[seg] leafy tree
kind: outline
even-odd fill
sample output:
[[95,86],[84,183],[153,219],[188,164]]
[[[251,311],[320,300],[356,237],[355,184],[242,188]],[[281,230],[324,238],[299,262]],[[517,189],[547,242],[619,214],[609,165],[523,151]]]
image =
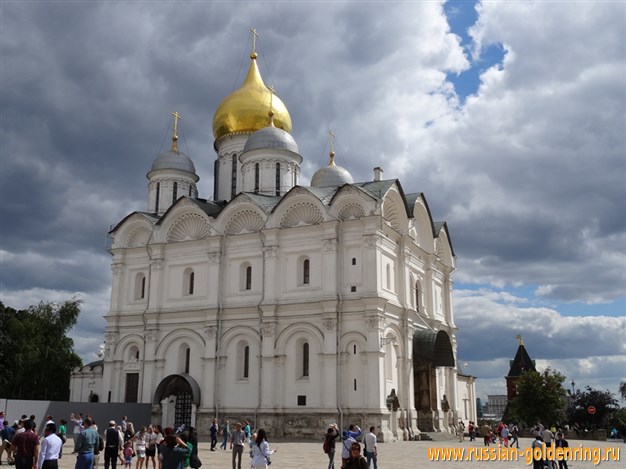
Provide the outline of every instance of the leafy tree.
[[549,368],[542,373],[534,371],[524,371],[516,383],[517,393],[516,397],[509,405],[507,414],[508,418],[521,423],[526,426],[534,425],[539,422],[547,426],[556,425],[565,419],[566,392],[562,385],[565,379],[563,375],[557,371]]
[[66,335],[76,323],[80,310],[81,300],[74,298],[59,305],[49,302],[42,302],[25,310],[16,311],[0,302],[0,383],[3,397],[17,399],[67,400],[69,396],[69,381],[72,368],[82,365],[82,361],[73,350],[73,340]]
[[619,387],[619,392],[622,400],[626,400],[626,383],[625,381],[621,381]]
[[612,414],[609,420],[609,424],[607,428],[609,431],[613,428],[616,428],[622,436],[626,435],[626,408],[621,408]]
[[[584,391],[578,390],[573,397],[573,406],[570,411],[569,419],[572,424],[576,422],[581,426],[585,427],[591,430],[602,428],[607,428],[610,418],[618,409],[618,401],[610,391],[601,391],[587,386]],[[595,413],[591,414],[587,411],[591,407],[595,407]]]

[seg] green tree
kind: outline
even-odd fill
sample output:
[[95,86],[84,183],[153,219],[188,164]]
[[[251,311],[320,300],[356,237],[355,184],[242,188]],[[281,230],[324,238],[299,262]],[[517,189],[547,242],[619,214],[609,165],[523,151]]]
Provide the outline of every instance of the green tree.
[[622,400],[626,400],[626,383],[625,381],[621,381],[619,387],[619,392]]
[[77,297],[59,304],[48,302],[42,302],[25,310],[16,311],[0,302],[0,385],[3,397],[17,399],[67,400],[69,396],[69,381],[72,368],[82,365],[82,361],[73,350],[73,340],[67,335],[76,323],[80,310],[81,301]]
[[517,394],[515,399],[509,403],[508,414],[509,419],[519,422],[526,426],[534,425],[539,422],[547,426],[556,425],[565,419],[565,410],[567,403],[565,390],[562,385],[565,379],[563,375],[557,371],[549,368],[542,373],[534,371],[526,371],[522,373],[516,384]]
[[[587,386],[584,391],[579,390],[573,395],[574,405],[571,409],[569,418],[571,423],[577,422],[581,426],[594,430],[600,428],[607,428],[611,417],[618,409],[618,402],[614,395],[609,391],[601,391]],[[595,408],[595,412],[591,414],[587,411],[591,407]]]

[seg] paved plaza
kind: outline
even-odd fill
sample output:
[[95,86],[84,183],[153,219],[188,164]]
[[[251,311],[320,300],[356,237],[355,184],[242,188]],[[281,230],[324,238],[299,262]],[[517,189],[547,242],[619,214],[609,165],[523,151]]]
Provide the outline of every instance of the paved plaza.
[[[482,441],[460,443],[454,439],[450,441],[420,442],[398,442],[379,444],[379,468],[384,469],[396,469],[433,467],[446,468],[487,468],[492,467],[502,469],[532,467],[525,464],[523,457],[516,461],[429,461],[427,448],[443,448],[447,447],[464,448],[483,448]],[[313,442],[270,440],[270,446],[274,449],[278,448],[278,452],[273,456],[271,469],[327,468],[328,460],[322,449],[322,440]],[[199,456],[203,463],[202,469],[231,469],[231,452],[217,449],[210,453],[208,441],[201,440],[199,447]],[[575,448],[582,443],[588,448],[619,448],[620,456],[622,452],[626,452],[626,445],[621,442],[603,442],[571,440],[570,445]],[[596,466],[590,461],[578,461],[567,464],[571,468],[578,469],[587,468],[611,468],[624,467],[623,462],[603,461]],[[65,454],[58,469],[74,469],[75,455]],[[533,440],[523,437],[520,441],[520,449],[529,447]],[[249,459],[246,451],[242,464],[242,469],[249,469]],[[339,454],[335,459],[335,469],[340,469],[341,463]],[[103,469],[103,454],[97,469]],[[68,440],[66,450],[72,448],[72,441]],[[135,468],[135,459],[133,459],[133,469]],[[124,469],[118,464],[118,469]]]

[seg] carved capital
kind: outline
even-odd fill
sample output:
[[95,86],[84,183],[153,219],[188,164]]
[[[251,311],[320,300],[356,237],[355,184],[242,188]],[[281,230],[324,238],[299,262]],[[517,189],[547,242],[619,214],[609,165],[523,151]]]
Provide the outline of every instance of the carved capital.
[[261,335],[264,337],[269,337],[274,336],[276,330],[276,326],[277,326],[275,322],[266,322],[268,323],[263,323],[261,326]]
[[125,266],[124,263],[115,263],[111,265],[112,274],[115,276],[120,276],[123,271]]
[[155,259],[151,261],[150,266],[152,272],[157,272],[162,270],[163,268],[163,259]]
[[336,327],[336,323],[335,319],[331,318],[325,318],[327,319],[323,319],[322,323],[326,330],[330,331],[335,329]]
[[158,329],[151,329],[146,331],[145,336],[146,340],[150,342],[156,342],[156,341],[158,337],[158,333],[159,333]]
[[369,330],[380,330],[384,329],[385,325],[385,323],[383,317],[379,316],[374,316],[376,317],[370,317],[366,318],[367,324]]
[[268,259],[272,259],[277,257],[278,247],[279,246],[273,245],[269,246],[267,246],[263,248],[264,256]]
[[211,339],[212,340],[216,338],[217,332],[217,326],[212,325],[210,326],[206,326],[204,329],[204,334],[207,339]]
[[214,265],[219,263],[220,261],[221,252],[218,250],[213,250],[215,251],[210,251],[207,253],[208,257],[209,264]]
[[374,235],[368,235],[363,237],[363,244],[368,248],[372,248],[383,245],[382,244],[382,238],[381,236],[377,234],[372,234]]
[[334,239],[323,239],[322,242],[323,251],[326,252],[336,252],[337,240],[333,238]]

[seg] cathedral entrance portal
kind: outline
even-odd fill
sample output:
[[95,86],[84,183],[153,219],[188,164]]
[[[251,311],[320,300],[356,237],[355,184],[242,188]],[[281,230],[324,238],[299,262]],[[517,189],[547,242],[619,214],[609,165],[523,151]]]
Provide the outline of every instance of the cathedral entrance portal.
[[[413,339],[413,368],[414,390],[414,405],[418,413],[418,428],[422,431],[442,430],[441,424],[444,415],[439,415],[440,411],[437,393],[437,378],[436,367],[455,367],[455,361],[450,338],[445,331],[435,332],[428,330],[414,332]],[[445,413],[449,412],[442,408],[441,412]]]
[[160,384],[158,385],[153,398],[153,404],[159,405],[161,409],[161,425],[165,427],[169,426],[176,429],[185,424],[185,428],[195,424],[195,413],[196,409],[200,403],[200,389],[196,381],[190,376],[186,374],[179,375],[171,375],[162,380]]

